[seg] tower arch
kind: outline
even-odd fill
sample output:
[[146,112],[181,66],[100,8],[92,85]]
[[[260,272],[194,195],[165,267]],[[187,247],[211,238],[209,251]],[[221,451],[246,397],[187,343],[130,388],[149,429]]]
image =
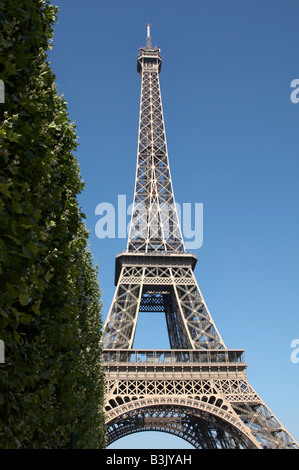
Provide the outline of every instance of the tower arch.
[[260,448],[259,444],[250,436],[242,422],[232,418],[232,415],[215,405],[206,406],[199,401],[193,401],[187,400],[185,405],[181,400],[177,400],[163,399],[165,400],[142,399],[132,403],[133,406],[120,406],[115,409],[114,417],[107,422],[107,443],[109,445],[121,438],[137,432],[150,431],[158,431],[172,434],[183,439],[197,449],[214,449],[219,448],[226,449],[230,448],[243,449]]

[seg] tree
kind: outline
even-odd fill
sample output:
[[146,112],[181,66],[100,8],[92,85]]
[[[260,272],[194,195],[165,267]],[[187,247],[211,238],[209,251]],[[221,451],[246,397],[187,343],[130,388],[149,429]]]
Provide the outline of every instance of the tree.
[[0,59],[0,78],[5,82],[5,103],[1,104],[0,153],[0,337],[5,343],[6,363],[0,365],[0,448],[66,448],[70,446],[70,437],[75,429],[76,447],[105,447],[105,431],[103,415],[103,374],[100,363],[101,351],[101,295],[97,279],[97,268],[93,266],[83,214],[79,207],[77,197],[84,188],[77,159],[74,153],[77,149],[76,127],[69,120],[66,101],[58,94],[54,75],[47,60],[47,54],[53,38],[53,27],[59,11],[47,0],[0,0],[1,35],[2,53]]

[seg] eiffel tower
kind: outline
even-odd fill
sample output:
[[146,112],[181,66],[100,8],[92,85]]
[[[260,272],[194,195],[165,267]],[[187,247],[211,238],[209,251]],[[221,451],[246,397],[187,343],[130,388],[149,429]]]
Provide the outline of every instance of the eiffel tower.
[[[135,432],[152,430],[166,432],[181,437],[198,449],[236,449],[269,448],[298,449],[298,445],[247,381],[244,351],[227,349],[216,327],[194,276],[194,270],[197,260],[194,254],[186,253],[175,202],[169,164],[159,80],[162,60],[160,50],[151,45],[150,25],[147,25],[146,46],[141,48],[137,61],[137,70],[141,77],[141,93],[136,178],[132,218],[126,251],[116,256],[115,267],[115,282],[116,290],[103,332],[103,357],[106,376],[105,409],[108,445],[120,438]],[[166,320],[170,349],[133,350],[133,342],[139,312],[164,312]]]

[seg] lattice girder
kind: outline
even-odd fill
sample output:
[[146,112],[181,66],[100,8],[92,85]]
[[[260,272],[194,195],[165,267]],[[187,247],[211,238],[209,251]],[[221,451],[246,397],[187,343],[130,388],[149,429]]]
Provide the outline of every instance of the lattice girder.
[[[123,265],[115,295],[104,328],[104,348],[132,348],[134,340],[139,311],[150,311],[149,306],[153,306],[153,311],[157,311],[156,306],[159,301],[159,311],[165,312],[171,348],[216,349],[225,347],[209,312],[198,286],[191,267],[153,266],[127,266]],[[144,310],[147,304],[148,309]]]
[[141,89],[139,127],[135,188],[132,217],[127,249],[130,252],[166,252],[170,251],[181,252],[185,250],[174,197],[169,165],[163,113],[159,79],[161,60],[158,49],[147,50],[139,59],[141,80]]

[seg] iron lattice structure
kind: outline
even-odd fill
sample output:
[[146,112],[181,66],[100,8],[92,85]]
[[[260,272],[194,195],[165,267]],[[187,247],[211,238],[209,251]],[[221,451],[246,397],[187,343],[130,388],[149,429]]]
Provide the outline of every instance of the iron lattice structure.
[[[159,48],[152,47],[148,24],[146,46],[140,49],[136,67],[141,77],[141,93],[136,178],[132,217],[126,252],[116,256],[115,277],[116,290],[104,328],[104,365],[106,373],[106,402],[105,407],[108,445],[119,438],[135,432],[147,430],[158,430],[174,434],[188,441],[196,448],[299,448],[295,441],[248,383],[246,376],[246,364],[243,350],[231,350],[227,349],[215,325],[193,274],[197,259],[194,255],[186,252],[176,208],[169,165],[159,79],[162,61]],[[170,350],[134,350],[133,344],[139,312],[164,312],[169,336]]]

